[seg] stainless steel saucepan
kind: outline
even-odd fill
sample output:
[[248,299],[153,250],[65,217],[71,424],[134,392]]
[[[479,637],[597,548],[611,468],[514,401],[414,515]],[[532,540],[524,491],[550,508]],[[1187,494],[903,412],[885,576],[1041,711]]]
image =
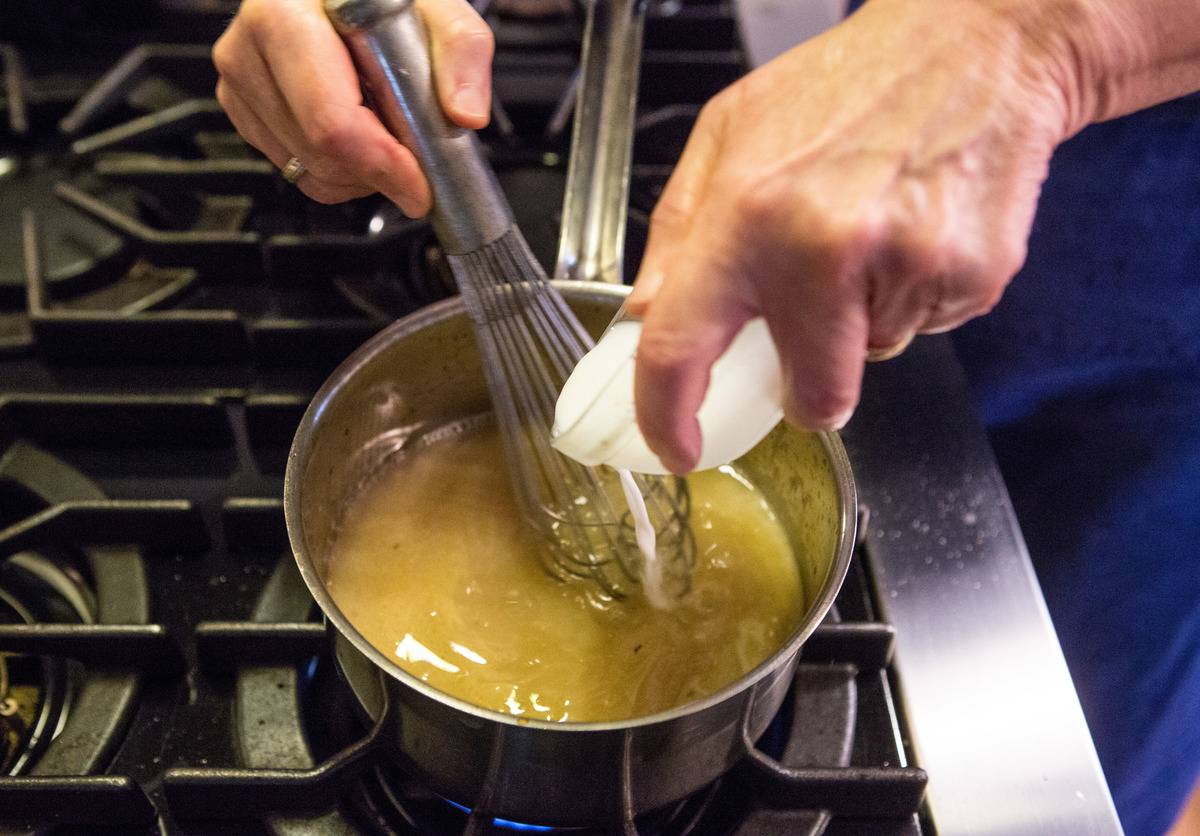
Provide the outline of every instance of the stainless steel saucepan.
[[[493,712],[448,696],[407,673],[365,639],[339,609],[323,584],[340,514],[385,459],[428,431],[489,410],[490,402],[470,322],[459,300],[450,300],[402,319],[365,344],[338,368],[314,398],[298,430],[288,461],[285,488],[286,524],[301,573],[327,618],[339,666],[380,739],[408,772],[448,799],[510,820],[559,825],[619,823],[668,804],[710,783],[744,756],[777,712],[788,690],[801,645],[827,612],[842,582],[852,550],[856,502],[849,464],[836,434],[807,434],[782,426],[738,463],[771,497],[792,539],[808,610],[792,637],[764,663],[715,695],[659,714],[622,722],[554,724]],[[558,276],[618,278],[642,12],[640,0],[614,0],[603,8],[590,4]],[[472,137],[452,127],[436,112],[421,28],[408,0],[329,0],[385,124],[416,149],[436,194],[435,225],[444,241],[487,230],[489,219],[502,216]],[[586,325],[598,334],[618,309],[627,289],[613,284],[563,282],[559,286]],[[474,183],[472,200],[462,200],[462,183]]]
[[[404,769],[450,800],[511,820],[559,825],[619,822],[678,800],[714,780],[745,755],[748,743],[760,737],[787,694],[801,646],[829,609],[846,572],[854,537],[856,499],[849,463],[837,435],[805,433],[782,425],[738,463],[768,494],[793,540],[808,609],[798,629],[774,655],[737,681],[709,697],[656,715],[618,722],[559,724],[523,719],[477,707],[436,690],[405,671],[367,641],[339,609],[323,583],[340,514],[386,457],[426,431],[487,410],[489,399],[469,320],[459,300],[451,299],[408,316],[379,333],[344,362],[318,392],[302,420],[289,455],[284,493],[287,527],[300,572],[328,620],[340,669],[367,715],[376,721],[387,705],[380,732],[384,743]],[[627,288],[610,284],[562,282],[560,288],[587,326],[599,332],[618,308]],[[597,671],[598,676],[620,676],[618,669]]]

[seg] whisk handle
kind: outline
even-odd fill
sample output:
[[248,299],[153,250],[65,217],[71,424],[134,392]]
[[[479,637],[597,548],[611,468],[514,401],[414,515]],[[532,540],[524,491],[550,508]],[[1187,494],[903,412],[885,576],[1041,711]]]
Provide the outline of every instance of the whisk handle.
[[452,124],[441,109],[434,84],[427,29],[412,0],[325,0],[324,9],[350,50],[360,78],[369,95],[371,105],[387,129],[414,152],[431,186],[434,202],[431,221],[443,248],[450,254],[465,254],[479,249],[503,236],[514,225],[511,210],[487,161],[475,133]]

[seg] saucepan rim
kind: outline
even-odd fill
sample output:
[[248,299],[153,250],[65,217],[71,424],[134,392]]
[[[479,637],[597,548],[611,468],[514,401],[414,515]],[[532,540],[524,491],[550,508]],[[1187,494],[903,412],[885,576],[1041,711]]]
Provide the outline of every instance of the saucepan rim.
[[[848,456],[836,432],[818,433],[834,473],[839,503],[839,527],[837,547],[820,592],[793,635],[762,663],[720,690],[701,699],[649,715],[623,720],[588,722],[558,722],[522,718],[478,706],[438,690],[402,669],[370,643],[342,612],[328,592],[304,541],[300,507],[303,474],[323,413],[339,392],[380,353],[398,340],[452,316],[466,314],[460,297],[453,297],[424,308],[396,321],[363,344],[335,369],[310,402],[296,432],[288,455],[284,484],[284,512],[289,541],[302,578],[326,618],[354,647],[387,675],[431,699],[484,720],[521,728],[540,729],[555,733],[601,732],[651,726],[702,712],[749,689],[781,665],[788,663],[829,611],[843,583],[853,551],[857,520],[856,490]],[[629,287],[574,281],[553,282],[571,298],[591,297],[602,301],[628,294]]]

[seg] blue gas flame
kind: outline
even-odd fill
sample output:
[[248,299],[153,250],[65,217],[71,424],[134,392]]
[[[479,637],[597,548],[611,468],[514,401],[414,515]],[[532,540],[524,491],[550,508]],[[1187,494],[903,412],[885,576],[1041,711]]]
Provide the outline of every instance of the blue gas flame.
[[[493,823],[498,827],[515,831],[528,832],[548,832],[556,829],[550,826],[534,825],[511,821],[499,818],[494,818]],[[462,805],[451,801],[447,801],[454,807],[466,813],[470,813],[471,809]]]

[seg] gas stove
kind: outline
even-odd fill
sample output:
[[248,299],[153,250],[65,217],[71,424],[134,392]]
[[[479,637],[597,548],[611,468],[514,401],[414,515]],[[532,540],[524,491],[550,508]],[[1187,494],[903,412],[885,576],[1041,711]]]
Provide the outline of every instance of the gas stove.
[[[336,671],[325,630],[288,549],[280,496],[286,451],[310,395],[339,360],[394,318],[452,294],[452,284],[429,227],[375,197],[332,208],[309,202],[236,135],[211,97],[216,78],[207,51],[232,10],[223,2],[134,4],[127,20],[80,3],[63,4],[76,41],[33,3],[27,17],[5,21],[18,40],[0,48],[5,82],[0,128],[0,833],[444,834],[550,830],[536,823],[507,822],[436,796],[389,761]],[[641,834],[916,834],[963,832],[962,780],[939,730],[928,687],[927,626],[906,604],[923,568],[949,560],[996,560],[997,588],[1011,580],[1041,631],[1030,658],[1050,660],[1040,684],[1059,723],[1071,788],[1089,793],[1074,822],[1102,824],[1111,807],[1003,493],[945,340],[929,340],[891,368],[871,370],[865,411],[846,434],[864,498],[861,541],[835,610],[806,644],[790,697],[751,757],[704,791],[649,816],[577,832]],[[528,240],[548,268],[557,244],[582,19],[573,3],[540,4],[533,14],[510,2],[488,12],[498,40],[493,120],[482,137]],[[748,69],[734,9],[725,2],[691,0],[652,6],[647,20],[626,239],[626,273],[635,275],[651,210],[704,100]],[[918,407],[899,417],[888,409],[914,381],[937,390],[959,447],[946,468]],[[1012,718],[981,713],[972,717],[980,759],[1011,732]],[[990,794],[1013,786],[1008,765],[993,763]],[[949,497],[960,465],[973,469],[974,487]],[[924,493],[943,505],[942,514],[916,517]],[[959,682],[957,698],[971,700],[978,682]],[[903,554],[914,571],[897,575]]]

